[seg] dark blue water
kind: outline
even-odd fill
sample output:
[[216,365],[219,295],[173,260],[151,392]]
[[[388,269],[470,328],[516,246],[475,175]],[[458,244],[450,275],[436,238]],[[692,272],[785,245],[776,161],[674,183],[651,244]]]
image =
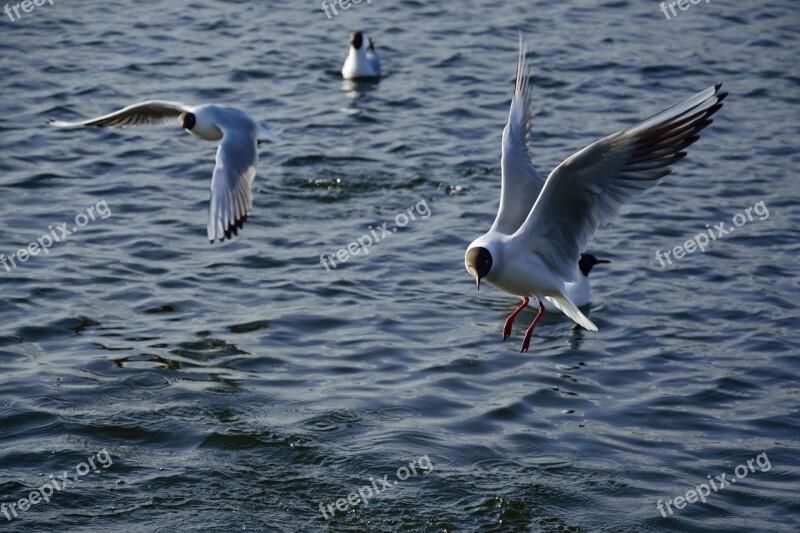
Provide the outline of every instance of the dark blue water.
[[[0,500],[18,516],[0,516],[1,531],[614,531],[796,531],[800,529],[800,436],[798,135],[800,4],[792,0],[698,3],[667,20],[656,1],[372,1],[327,18],[317,2],[57,0],[35,8],[14,22],[0,13],[0,199],[0,251],[6,257],[67,223],[72,236],[0,274]],[[629,125],[722,79],[731,94],[721,112],[671,178],[633,203],[589,245],[591,251],[614,262],[595,269],[590,315],[600,332],[576,331],[564,316],[545,317],[527,355],[517,353],[530,313],[521,314],[510,342],[501,343],[502,323],[518,300],[489,287],[479,293],[462,265],[465,247],[491,225],[498,203],[500,138],[513,88],[519,28],[530,40],[534,113],[533,160],[544,173],[585,144]],[[283,144],[261,146],[252,217],[235,241],[210,247],[204,235],[214,148],[173,128],[55,130],[45,120],[90,117],[148,98],[235,104],[283,136]],[[351,85],[337,77],[351,28],[375,37],[387,75],[378,83]],[[761,202],[767,211],[710,245],[662,268],[654,253],[670,249]],[[431,210],[329,272],[319,261],[417,205]],[[745,476],[699,501],[675,507],[677,498],[722,474],[734,479],[743,465]],[[20,511],[20,501],[47,484],[48,499]],[[346,499],[367,487],[380,493],[351,505]],[[58,490],[49,485],[66,471],[69,482]],[[670,500],[666,519],[656,507]]]

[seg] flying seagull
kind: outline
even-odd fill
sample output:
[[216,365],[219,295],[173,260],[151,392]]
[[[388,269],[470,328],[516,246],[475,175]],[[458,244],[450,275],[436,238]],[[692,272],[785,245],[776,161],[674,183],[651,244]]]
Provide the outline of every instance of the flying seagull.
[[582,149],[562,162],[545,180],[533,167],[528,151],[531,115],[526,50],[521,33],[516,85],[508,122],[503,132],[501,169],[502,179],[499,211],[490,230],[470,244],[465,255],[465,267],[480,288],[481,279],[506,292],[522,297],[524,303],[505,321],[503,341],[509,337],[514,318],[535,298],[540,309],[524,336],[521,352],[527,352],[533,330],[545,309],[543,301],[547,301],[584,328],[594,331],[598,328],[581,312],[569,296],[568,284],[580,281],[579,259],[598,226],[611,220],[623,204],[655,185],[671,171],[671,166],[687,155],[685,149],[699,139],[699,132],[712,123],[711,116],[719,110],[727,93],[721,92],[721,82],[629,128],[604,138]]
[[257,146],[262,138],[277,143],[280,137],[261,126],[247,114],[235,108],[212,104],[196,106],[191,106],[175,102],[152,100],[134,104],[104,116],[79,122],[64,122],[51,119],[48,123],[56,127],[69,128],[86,126],[105,127],[123,127],[143,125],[159,125],[177,123],[190,134],[208,141],[220,141],[216,157],[216,164],[211,181],[211,194],[207,234],[210,241],[230,239],[244,224],[252,208],[251,186],[256,173],[257,157]]

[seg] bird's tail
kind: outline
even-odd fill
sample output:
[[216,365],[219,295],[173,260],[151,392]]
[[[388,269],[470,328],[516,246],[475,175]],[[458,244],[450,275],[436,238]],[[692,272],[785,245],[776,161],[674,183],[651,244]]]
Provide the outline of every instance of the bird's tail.
[[596,331],[598,330],[597,326],[590,321],[574,304],[571,300],[562,294],[555,296],[545,296],[545,299],[550,302],[575,322],[587,329],[591,331]]

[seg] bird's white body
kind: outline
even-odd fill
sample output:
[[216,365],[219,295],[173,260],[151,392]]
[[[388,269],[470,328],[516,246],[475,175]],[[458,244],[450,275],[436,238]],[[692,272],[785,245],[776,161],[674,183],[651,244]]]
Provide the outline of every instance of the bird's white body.
[[363,79],[372,79],[379,78],[381,74],[380,61],[372,43],[370,42],[369,49],[364,45],[362,32],[354,32],[351,35],[349,51],[342,68],[341,73],[344,79],[350,80]]
[[351,47],[342,69],[342,77],[349,80],[361,78],[373,78],[377,77],[377,73],[368,58],[365,49],[360,49],[356,50]]
[[544,303],[562,312],[586,329],[596,331],[597,327],[577,308],[590,302],[588,274],[578,263],[587,255],[596,263],[594,257],[583,252],[596,229],[610,220],[624,203],[657,184],[662,177],[670,173],[670,166],[685,156],[684,150],[699,138],[697,133],[711,123],[710,117],[719,109],[726,94],[719,92],[720,83],[632,127],[595,142],[565,160],[544,180],[533,167],[528,151],[531,117],[526,53],[521,34],[516,87],[502,141],[502,184],[499,210],[491,229],[469,245],[465,257],[466,270],[477,279],[479,288],[481,279],[506,292],[522,297],[525,303],[506,321],[504,337],[508,337],[514,317],[527,305],[529,298],[537,298],[541,312],[526,333],[522,351],[526,351],[532,330],[545,308]]
[[514,240],[510,235],[502,234],[496,231],[491,231],[472,242],[469,248],[482,247],[490,251],[497,267],[493,267],[489,274],[485,276],[483,280],[506,292],[520,296],[536,297],[541,300],[546,296],[552,296],[558,294],[564,286],[564,282],[550,272],[535,254],[530,254],[522,248],[523,244],[520,240]]
[[[589,278],[588,276],[581,274],[576,282],[572,283],[566,283],[561,292],[578,307],[583,307],[589,304],[591,300],[591,292]],[[549,312],[556,312],[559,310],[548,301],[545,301],[545,310]]]
[[211,186],[211,196],[207,232],[210,241],[223,240],[237,234],[246,220],[252,207],[251,185],[255,176],[258,157],[257,144],[261,138],[278,142],[278,137],[263,127],[245,113],[235,108],[212,104],[193,106],[167,101],[146,101],[129,106],[110,114],[80,122],[51,121],[52,125],[65,128],[85,126],[118,127],[180,123],[184,130],[196,137],[208,141],[220,141]]
[[[482,279],[507,293],[523,297],[535,298],[544,305],[545,310],[560,311],[588,329],[596,331],[596,326],[579,311],[578,306],[587,304],[588,300],[582,304],[573,301],[570,297],[573,288],[582,289],[589,282],[582,283],[579,275],[574,282],[566,282],[553,273],[538,255],[527,250],[524,241],[493,231],[491,231],[472,243],[467,250],[478,247],[489,250],[498,268],[493,267],[489,274]],[[584,290],[577,290],[578,295],[589,292]]]
[[494,231],[490,231],[472,243],[469,247],[486,247],[501,266],[497,271],[492,270],[483,280],[508,293],[520,296],[536,297],[543,301],[546,312],[555,313],[563,312],[545,297],[563,294],[577,307],[584,307],[591,302],[591,292],[589,274],[580,272],[574,282],[564,282],[556,277],[549,275],[543,264],[535,256],[531,256],[517,249],[519,241],[515,242],[510,236]]

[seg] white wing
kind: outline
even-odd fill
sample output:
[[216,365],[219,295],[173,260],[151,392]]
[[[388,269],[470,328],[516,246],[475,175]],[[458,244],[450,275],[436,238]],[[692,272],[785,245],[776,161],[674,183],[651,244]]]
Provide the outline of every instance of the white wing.
[[503,133],[501,166],[502,172],[501,200],[497,216],[491,229],[509,235],[517,231],[529,214],[545,182],[544,178],[533,168],[528,151],[531,122],[531,114],[527,58],[522,33],[520,33],[519,55],[515,93],[511,103],[509,119]]
[[526,248],[536,253],[555,274],[565,282],[576,281],[579,256],[599,225],[607,223],[617,212],[621,206],[643,191],[656,185],[660,179],[671,172],[670,166],[686,156],[684,150],[699,138],[698,133],[712,122],[710,117],[719,110],[727,93],[720,93],[720,83],[632,127],[602,139],[581,150],[564,161],[550,174],[541,193],[527,219],[513,237],[524,239]]
[[48,123],[54,126],[63,128],[87,126],[106,127],[120,127],[144,125],[160,125],[178,121],[180,113],[192,111],[190,106],[175,102],[151,100],[135,104],[103,116],[79,122],[67,122],[50,119]]
[[239,230],[244,224],[252,208],[251,185],[256,174],[257,156],[257,143],[255,133],[249,129],[227,128],[222,126],[223,138],[218,148],[215,167],[212,180],[208,227],[207,228],[209,241],[230,239],[232,235],[237,235]]

